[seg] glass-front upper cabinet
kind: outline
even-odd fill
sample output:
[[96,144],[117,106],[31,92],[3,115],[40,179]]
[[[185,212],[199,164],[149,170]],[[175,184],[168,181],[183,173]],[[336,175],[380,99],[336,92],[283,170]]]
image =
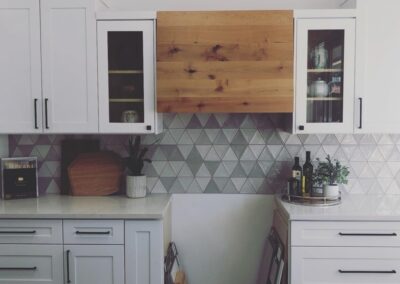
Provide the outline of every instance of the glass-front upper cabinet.
[[121,21],[105,20],[97,22],[98,42],[99,116],[99,128],[101,133],[153,133],[155,129],[155,106],[154,43],[154,21],[150,20],[130,21]]
[[301,18],[296,20],[296,61],[295,106],[294,125],[296,133],[353,133],[354,112],[353,108],[354,104],[355,50],[355,18],[315,18],[311,19]]

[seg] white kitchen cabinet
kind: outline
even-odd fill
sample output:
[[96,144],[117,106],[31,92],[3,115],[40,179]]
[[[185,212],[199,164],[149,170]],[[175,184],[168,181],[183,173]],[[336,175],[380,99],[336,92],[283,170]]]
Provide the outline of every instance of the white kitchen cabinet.
[[36,283],[47,284],[63,284],[63,249],[62,245],[12,245],[8,244],[6,245],[0,245],[0,283],[5,284],[11,284],[9,283],[20,284]]
[[357,2],[357,70],[356,82],[355,133],[400,133],[400,117],[399,113],[400,97],[399,79],[400,77],[400,37],[399,33],[400,27],[400,19],[398,13],[400,6],[400,1],[394,0],[383,0],[379,1],[369,0],[365,0]]
[[151,221],[125,221],[125,261],[127,269],[126,272],[126,284],[164,284],[163,269],[163,257],[164,253],[163,238],[163,222],[160,220],[155,220]]
[[0,0],[0,36],[1,40],[0,51],[0,133],[87,133],[98,132],[97,70],[96,41],[96,26],[94,6],[94,0],[22,0],[18,1]]
[[355,90],[354,86],[356,26],[355,14],[352,10],[343,12],[339,10],[327,11],[315,11],[295,11],[295,68],[296,74],[295,87],[294,133],[353,133],[354,103]]
[[99,16],[97,24],[98,48],[99,105],[99,127],[101,133],[154,133],[157,129],[157,115],[155,111],[155,74],[154,70],[155,60],[155,20],[146,18],[136,20],[107,16]]
[[96,26],[94,1],[90,0],[41,0],[41,27],[42,49],[43,114],[44,128],[44,133],[91,133],[98,132],[97,69],[96,42]]
[[87,284],[91,283],[102,284],[120,284],[124,283],[124,245],[64,245],[65,257],[65,275],[66,283],[79,284]]
[[41,107],[41,83],[40,26],[39,1],[25,0],[13,1],[15,0],[0,0],[0,102],[0,133],[38,133],[42,132]]

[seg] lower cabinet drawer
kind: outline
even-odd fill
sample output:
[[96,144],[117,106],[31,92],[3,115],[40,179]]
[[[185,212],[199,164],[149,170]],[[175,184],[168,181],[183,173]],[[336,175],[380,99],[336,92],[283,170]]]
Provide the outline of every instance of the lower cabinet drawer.
[[291,257],[291,280],[291,284],[318,284],[367,283],[381,284],[390,283],[400,283],[400,248],[358,247],[330,247],[293,247]]
[[0,284],[25,284],[30,283],[53,284],[63,284],[63,245],[0,245]]
[[124,244],[124,220],[63,220],[64,234],[64,243],[67,244]]

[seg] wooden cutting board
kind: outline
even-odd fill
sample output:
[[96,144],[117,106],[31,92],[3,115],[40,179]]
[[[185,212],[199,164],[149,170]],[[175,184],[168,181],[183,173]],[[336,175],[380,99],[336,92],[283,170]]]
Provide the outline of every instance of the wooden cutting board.
[[86,153],[78,155],[68,168],[68,173],[71,185],[71,191],[72,195],[83,196],[99,196],[110,195],[119,191],[123,172],[123,168],[122,159],[116,154],[112,152],[98,152],[96,153]]

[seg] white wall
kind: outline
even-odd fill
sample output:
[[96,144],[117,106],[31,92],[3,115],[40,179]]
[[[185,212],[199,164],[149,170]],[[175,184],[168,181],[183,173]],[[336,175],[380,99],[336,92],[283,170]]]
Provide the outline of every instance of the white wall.
[[271,227],[274,205],[274,196],[268,195],[246,195],[182,194],[173,196],[172,209],[172,239],[176,242],[182,263],[190,284],[252,284],[256,282],[260,260],[262,256],[265,239]]
[[[97,0],[100,2],[108,2],[112,9],[130,9],[139,11],[144,10],[205,10],[237,10],[244,9],[242,10],[261,9],[297,9],[338,8],[340,4],[344,2],[344,0]],[[99,3],[99,8],[104,7],[105,6]]]
[[8,140],[8,136],[6,135],[0,135],[0,157],[8,157],[9,155]]

